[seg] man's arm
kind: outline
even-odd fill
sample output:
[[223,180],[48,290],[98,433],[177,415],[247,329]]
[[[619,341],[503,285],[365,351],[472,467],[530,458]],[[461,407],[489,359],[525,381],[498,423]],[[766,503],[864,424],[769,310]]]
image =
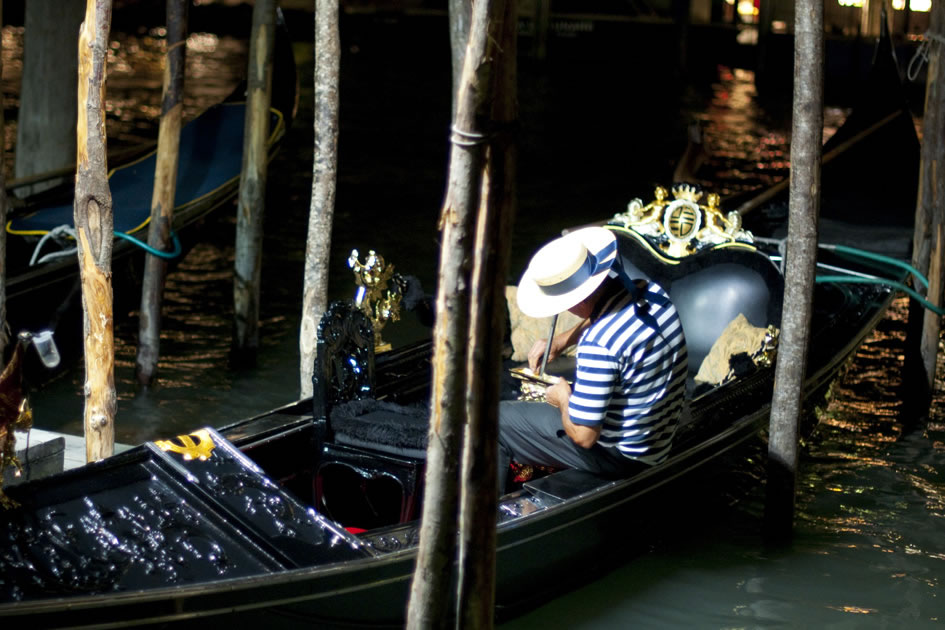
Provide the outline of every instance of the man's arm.
[[546,400],[551,404],[559,408],[564,430],[574,443],[588,450],[598,441],[602,428],[601,424],[590,426],[573,423],[570,419],[568,405],[571,393],[571,389],[566,379],[560,378],[557,382],[546,390]]
[[[581,334],[590,324],[590,319],[584,319],[568,330],[555,335],[552,339],[548,360],[551,361],[571,346],[577,344]],[[547,344],[547,339],[538,339],[533,345],[528,354],[529,367],[534,371],[538,368],[543,357]]]

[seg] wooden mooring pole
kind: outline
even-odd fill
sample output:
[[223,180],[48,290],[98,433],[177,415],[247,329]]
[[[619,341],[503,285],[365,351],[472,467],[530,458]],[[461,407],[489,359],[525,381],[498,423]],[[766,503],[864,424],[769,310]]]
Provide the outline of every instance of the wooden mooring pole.
[[114,379],[113,304],[111,278],[111,260],[113,240],[113,221],[112,202],[107,176],[105,125],[105,59],[111,20],[112,0],[87,0],[85,18],[79,31],[78,52],[79,59],[77,145],[77,168],[74,202],[74,218],[83,298],[85,366],[86,370],[84,423],[87,461],[95,461],[112,455],[114,447],[114,425],[116,410],[116,397]]
[[[187,34],[187,16],[189,0],[167,0],[166,7],[167,19],[166,58],[163,76],[163,97],[158,139],[154,187],[152,194],[150,225],[148,235],[148,246],[160,251],[167,251],[170,244],[179,157],[179,146],[182,118],[185,58]],[[139,320],[139,335],[136,359],[136,374],[139,384],[146,386],[152,382],[156,373],[160,350],[160,332],[164,285],[168,266],[167,261],[157,256],[147,255],[145,263]]]
[[263,217],[265,201],[268,147],[267,142],[270,130],[270,109],[276,9],[276,0],[257,0],[254,6],[248,65],[248,86],[242,168],[239,191],[234,272],[234,318],[233,360],[235,364],[254,364],[258,347]]
[[[912,266],[928,277],[929,285],[925,298],[937,307],[943,305],[943,281],[942,266],[945,259],[945,0],[936,0],[932,5],[929,33],[930,41],[929,66],[927,72],[919,186],[916,210]],[[935,382],[937,352],[941,328],[941,317],[912,301],[909,314],[910,322],[907,346],[904,404],[909,421],[928,415]]]
[[498,43],[493,57],[495,81],[492,119],[495,129],[486,157],[474,250],[475,254],[471,290],[470,349],[467,366],[467,419],[463,448],[463,461],[460,482],[460,541],[457,628],[489,629],[493,626],[495,614],[495,585],[497,491],[498,423],[502,362],[502,343],[495,331],[504,330],[506,318],[505,287],[507,283],[512,230],[516,206],[516,146],[511,133],[518,118],[517,101],[517,20],[515,2],[507,1],[496,6],[495,26]]
[[338,21],[339,11],[338,0],[315,0],[314,62],[314,130],[315,136],[312,189],[305,258],[302,311],[300,331],[300,389],[302,397],[312,396],[313,387],[312,380],[316,350],[316,334],[318,323],[327,306],[329,262],[337,177],[337,158],[339,111],[340,38]]
[[[5,354],[5,350],[10,340],[6,316],[6,250],[7,242],[5,229],[0,229],[0,364]],[[4,151],[0,150],[0,226],[6,226],[8,212],[4,157]],[[0,91],[0,139],[5,137],[4,101],[2,91]],[[0,59],[3,51],[2,38],[0,38]],[[2,22],[2,3],[0,3],[0,26]],[[2,64],[0,64],[0,83],[2,83]]]
[[[407,628],[441,628],[457,624],[448,622],[455,597],[453,568],[457,558],[456,538],[459,504],[457,487],[460,468],[462,425],[467,413],[468,353],[470,310],[469,292],[473,262],[473,232],[476,221],[476,210],[491,191],[483,172],[490,140],[488,124],[491,117],[495,81],[502,75],[497,66],[505,53],[501,49],[501,21],[506,15],[506,0],[485,0],[473,4],[469,32],[452,131],[448,189],[440,219],[442,235],[434,333],[433,376],[430,429],[426,462],[425,489],[418,556],[407,609]],[[491,528],[495,526],[495,508],[479,517],[491,519]],[[480,593],[477,608],[488,598],[491,602],[492,594]],[[484,584],[471,568],[471,583]],[[494,479],[486,491],[495,494],[496,488]],[[492,314],[488,308],[483,314],[489,319]],[[485,548],[476,553],[490,554]],[[482,613],[469,613],[480,619]],[[494,562],[491,555],[485,561]]]
[[823,118],[823,71],[824,55],[823,0],[798,0],[795,10],[795,58],[788,230],[786,261],[784,305],[770,421],[765,519],[765,533],[769,541],[778,542],[790,539],[793,530],[795,489],[798,458],[798,440],[807,357],[817,250],[817,224],[819,215]]
[[465,53],[469,32],[472,0],[448,0],[449,26],[450,32],[452,93],[453,97],[452,112],[455,116],[460,82],[462,75]]

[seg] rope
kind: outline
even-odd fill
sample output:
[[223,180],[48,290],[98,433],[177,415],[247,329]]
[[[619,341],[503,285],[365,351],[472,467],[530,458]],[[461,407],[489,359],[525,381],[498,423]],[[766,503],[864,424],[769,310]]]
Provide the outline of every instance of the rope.
[[922,69],[923,65],[928,62],[932,41],[941,44],[945,44],[945,37],[927,30],[923,40],[910,61],[907,70],[907,76],[909,80],[915,82]]
[[936,306],[927,300],[912,288],[902,283],[886,279],[843,276],[831,276],[816,276],[815,283],[855,284],[864,284],[885,285],[903,291],[919,302],[925,308],[940,316],[945,315],[945,309]]
[[47,254],[38,260],[37,258],[44,245],[49,239],[53,239],[61,246],[65,246],[63,237],[68,237],[75,240],[75,230],[69,225],[61,225],[54,228],[42,236],[36,246],[29,262],[29,266],[33,266],[37,264],[42,264],[49,261],[75,254],[77,247]]
[[859,257],[884,263],[905,270],[911,274],[922,284],[925,289],[929,289],[929,283],[925,276],[909,264],[900,260],[879,254],[842,245],[836,245],[824,244],[819,247],[832,251],[848,254],[855,257]]
[[454,125],[451,128],[451,134],[450,141],[457,146],[470,147],[476,146],[487,143],[491,138],[491,134],[487,134],[462,130]]
[[[925,308],[940,316],[945,315],[945,309],[934,305],[912,288],[903,283],[885,278],[863,274],[854,275],[824,275],[815,277],[815,283],[822,284],[828,283],[837,284],[863,284],[882,285],[903,291],[916,300]],[[820,248],[889,265],[906,271],[913,275],[918,282],[928,289],[929,283],[925,276],[909,264],[894,258],[852,247],[836,244],[817,244]],[[782,257],[781,265],[783,274],[783,263],[785,239],[777,239],[756,237],[756,241],[777,245],[778,250]],[[851,272],[827,265],[822,265],[818,262],[818,267],[822,266],[833,270],[842,271],[846,274],[855,272]]]
[[172,230],[171,235],[174,248],[171,252],[166,252],[153,248],[146,243],[124,232],[115,231],[114,234],[117,237],[122,238],[134,244],[143,249],[148,253],[163,259],[173,259],[180,255],[182,250],[180,242],[176,234]]
[[[72,226],[64,224],[56,227],[44,234],[36,246],[29,262],[29,267],[76,254],[77,246],[50,253],[38,258],[40,252],[47,241],[51,239],[55,240],[60,246],[65,247],[65,236],[75,241],[75,231]],[[171,231],[173,249],[168,252],[155,249],[144,242],[124,232],[114,231],[114,236],[126,240],[143,249],[148,253],[163,259],[172,259],[178,257],[182,251],[182,247],[178,237],[175,232]]]
[[520,124],[518,120],[506,122],[491,121],[489,131],[483,132],[468,131],[458,128],[454,123],[450,128],[451,133],[450,138],[450,142],[455,145],[465,147],[472,147],[489,143],[497,139],[501,140],[506,136],[517,134],[520,129]]

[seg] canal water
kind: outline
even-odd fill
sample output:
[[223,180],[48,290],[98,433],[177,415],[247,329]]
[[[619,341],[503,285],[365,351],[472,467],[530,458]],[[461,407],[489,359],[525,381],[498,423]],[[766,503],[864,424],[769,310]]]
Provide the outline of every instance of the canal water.
[[[901,299],[855,358],[802,450],[795,541],[789,548],[768,549],[761,540],[765,444],[760,438],[731,459],[716,485],[669,502],[650,531],[614,534],[615,545],[625,536],[643,536],[643,551],[622,566],[602,569],[597,579],[503,626],[510,628],[556,627],[579,628],[926,628],[945,623],[945,537],[945,438],[940,394],[930,422],[901,419],[899,393],[906,302]],[[513,237],[513,269],[520,269],[533,249],[565,227],[620,213],[632,197],[650,195],[654,184],[668,184],[690,120],[703,124],[709,155],[699,179],[723,195],[772,183],[786,174],[790,125],[783,106],[761,105],[751,72],[718,66],[705,77],[679,79],[666,55],[653,54],[650,42],[620,42],[607,56],[582,51],[577,43],[566,43],[568,52],[543,64],[523,57],[520,69],[520,207]],[[146,391],[134,385],[135,313],[120,313],[116,329],[117,440],[130,444],[246,417],[295,399],[298,393],[298,324],[312,163],[311,14],[289,14],[300,76],[301,98],[297,119],[270,171],[264,248],[261,341],[257,367],[241,371],[229,367],[235,218],[231,207],[208,223],[202,239],[168,278],[158,382]],[[334,229],[331,298],[348,297],[355,285],[345,262],[352,249],[378,251],[401,272],[415,275],[432,294],[439,243],[436,222],[445,186],[449,97],[447,34],[422,18],[361,17],[343,35],[340,167]],[[114,147],[154,138],[160,93],[161,28],[118,12],[109,61],[110,143]],[[247,10],[230,6],[224,20],[206,18],[197,10],[188,47],[187,113],[191,116],[228,93],[241,77],[246,58]],[[79,362],[32,395],[37,427],[81,434],[83,367]],[[7,121],[7,165],[12,155],[23,33],[17,26],[4,27],[3,83]],[[430,332],[409,315],[383,332],[395,345],[424,337]],[[848,110],[831,106],[827,112],[827,135],[841,123]]]

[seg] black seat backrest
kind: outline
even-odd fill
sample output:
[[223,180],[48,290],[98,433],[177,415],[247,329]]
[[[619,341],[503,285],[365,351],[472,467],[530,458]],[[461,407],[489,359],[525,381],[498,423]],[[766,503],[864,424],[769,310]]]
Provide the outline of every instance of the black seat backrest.
[[317,332],[316,361],[313,376],[313,415],[316,426],[317,450],[329,439],[339,443],[419,459],[425,458],[429,409],[427,404],[410,406],[376,400],[374,338],[371,320],[352,302],[333,302],[323,316]]
[[742,247],[721,248],[702,252],[677,261],[667,262],[659,260],[636,240],[617,232],[621,262],[631,278],[641,277],[659,284],[667,290],[679,314],[687,343],[690,377],[697,373],[703,360],[726,327],[738,315],[742,313],[753,326],[760,327],[780,324],[783,290],[783,277],[768,257],[754,250]]
[[375,388],[374,369],[374,334],[372,321],[351,301],[336,301],[331,303],[324,314],[317,329],[316,355],[313,373],[313,414],[316,421],[326,423],[332,407],[340,403],[374,397]]

